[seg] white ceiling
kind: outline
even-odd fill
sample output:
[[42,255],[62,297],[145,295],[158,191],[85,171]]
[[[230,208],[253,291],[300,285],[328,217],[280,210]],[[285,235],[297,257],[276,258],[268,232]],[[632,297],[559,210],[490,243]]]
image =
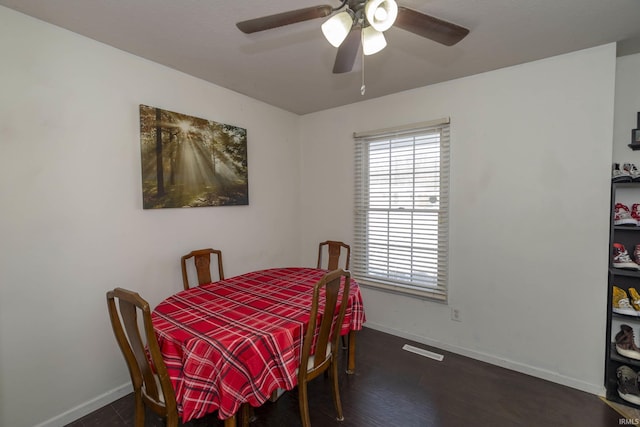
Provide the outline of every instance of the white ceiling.
[[400,5],[470,28],[470,34],[457,45],[447,47],[397,28],[393,28],[384,33],[389,44],[384,51],[365,58],[366,95],[361,95],[362,64],[359,56],[352,73],[332,74],[336,49],[326,42],[320,30],[323,18],[249,35],[241,33],[234,25],[239,21],[320,4],[340,5],[338,0],[0,0],[0,4],[107,44],[295,113],[304,114],[543,58],[617,41],[619,55],[640,52],[640,0],[397,0]]

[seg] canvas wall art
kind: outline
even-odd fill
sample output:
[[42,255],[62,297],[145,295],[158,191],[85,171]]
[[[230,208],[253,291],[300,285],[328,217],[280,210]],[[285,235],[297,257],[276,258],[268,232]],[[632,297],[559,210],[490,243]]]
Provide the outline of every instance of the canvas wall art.
[[142,173],[143,209],[214,206],[235,205],[248,205],[247,134],[246,129],[209,120],[144,105],[140,105],[140,130]]

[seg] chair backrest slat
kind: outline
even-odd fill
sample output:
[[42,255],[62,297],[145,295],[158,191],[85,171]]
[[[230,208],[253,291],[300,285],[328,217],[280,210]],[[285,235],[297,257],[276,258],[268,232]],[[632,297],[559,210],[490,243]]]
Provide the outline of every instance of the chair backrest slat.
[[[342,249],[346,250],[344,270],[348,270],[350,261],[350,246],[340,241],[327,240],[319,244],[317,268],[324,268],[331,271],[339,268],[339,265]],[[327,266],[323,267],[323,263],[322,259],[325,245],[327,247],[328,261]]]

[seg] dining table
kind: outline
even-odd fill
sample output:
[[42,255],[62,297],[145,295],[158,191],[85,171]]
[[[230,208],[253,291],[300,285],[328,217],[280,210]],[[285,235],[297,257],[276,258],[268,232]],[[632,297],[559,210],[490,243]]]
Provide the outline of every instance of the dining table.
[[[315,268],[291,267],[259,270],[184,290],[170,296],[156,306],[152,313],[152,320],[162,355],[174,388],[179,412],[183,423],[217,411],[227,427],[235,425],[236,414],[244,403],[259,408],[278,390],[292,390],[297,384],[297,371],[300,361],[302,342],[309,318],[313,286],[329,271]],[[352,374],[355,369],[355,331],[361,330],[366,319],[361,292],[357,282],[352,278],[344,321],[340,327],[340,335],[348,335],[347,372]]]

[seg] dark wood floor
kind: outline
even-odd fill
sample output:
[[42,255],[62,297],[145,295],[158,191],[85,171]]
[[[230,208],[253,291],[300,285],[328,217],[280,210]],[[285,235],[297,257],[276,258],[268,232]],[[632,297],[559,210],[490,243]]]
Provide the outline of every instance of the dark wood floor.
[[[500,426],[572,426],[609,427],[621,425],[620,416],[596,396],[461,356],[435,349],[384,333],[366,328],[358,334],[357,353],[357,371],[355,375],[341,374],[340,383],[345,418],[343,422],[336,422],[331,395],[329,379],[321,376],[312,382],[309,388],[312,426],[373,427]],[[275,403],[268,402],[255,410],[256,419],[251,423],[252,427],[300,427],[297,394],[295,390],[286,393]],[[67,427],[103,426],[108,427],[133,426],[133,396],[129,395],[68,425]],[[405,342],[443,354],[445,359],[440,362],[402,350]],[[183,427],[212,426],[223,426],[215,415],[186,423]],[[164,426],[164,423],[154,415],[148,412],[146,426]]]

